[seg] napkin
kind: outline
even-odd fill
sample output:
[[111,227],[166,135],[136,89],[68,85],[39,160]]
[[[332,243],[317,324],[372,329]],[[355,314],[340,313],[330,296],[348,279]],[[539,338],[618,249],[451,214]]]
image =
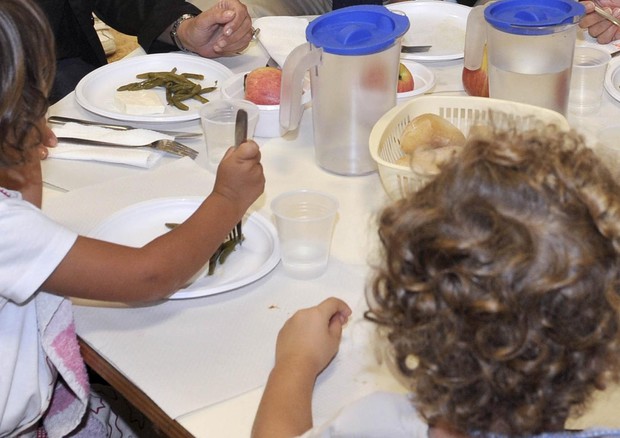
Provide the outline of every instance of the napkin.
[[288,16],[268,16],[254,19],[254,27],[260,29],[258,36],[260,42],[271,57],[282,67],[287,57],[292,50],[298,46],[307,42],[305,34],[305,31],[309,21],[304,18]]
[[[113,147],[71,144],[59,140],[58,146],[49,149],[49,158],[89,161],[96,161],[150,168],[157,163],[165,152],[155,150],[122,148]],[[124,131],[110,129],[97,126],[89,126],[76,123],[69,123],[52,129],[57,137],[68,137],[101,141],[125,145],[144,145],[160,139],[173,139],[173,137],[154,131],[143,129],[135,129]]]

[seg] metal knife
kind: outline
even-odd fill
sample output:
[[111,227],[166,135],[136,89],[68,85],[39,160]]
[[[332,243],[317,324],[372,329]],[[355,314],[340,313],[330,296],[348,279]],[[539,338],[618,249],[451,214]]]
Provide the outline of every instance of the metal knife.
[[[62,125],[71,122],[82,124],[84,125],[97,126],[110,129],[126,131],[126,130],[139,129],[132,126],[119,124],[111,124],[103,122],[98,122],[67,117],[61,116],[51,116],[47,119],[49,123]],[[176,138],[191,138],[203,135],[200,133],[177,131],[169,131],[156,129],[156,131],[166,135],[172,136]],[[149,129],[148,127],[143,129]]]
[[430,45],[417,46],[401,45],[401,52],[404,53],[417,53],[428,52],[432,46]]
[[248,119],[247,112],[243,109],[239,109],[236,114],[235,133],[235,146],[239,146],[242,143],[247,140],[248,123]]
[[[243,109],[238,109],[236,116],[235,127],[235,133],[234,146],[237,147],[242,143],[247,140],[248,130],[248,117],[247,112]],[[241,219],[236,225],[234,230],[230,232],[238,239],[238,243],[241,244],[243,240],[242,223]]]

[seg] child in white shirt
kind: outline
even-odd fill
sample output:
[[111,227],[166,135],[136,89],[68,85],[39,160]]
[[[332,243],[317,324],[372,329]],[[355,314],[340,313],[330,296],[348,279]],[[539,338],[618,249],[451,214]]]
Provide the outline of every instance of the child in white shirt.
[[46,17],[31,0],[1,0],[0,6],[0,227],[3,231],[0,246],[0,436],[34,435],[41,426],[50,437],[58,437],[73,433],[77,436],[105,436],[106,431],[89,421],[87,414],[89,386],[83,362],[79,354],[68,296],[110,301],[143,302],[163,299],[179,289],[203,266],[265,187],[258,146],[251,140],[229,151],[219,166],[214,189],[194,214],[179,226],[141,248],[131,248],[80,236],[47,218],[40,210],[42,194],[41,161],[58,141],[45,123],[49,92],[53,81],[55,65],[53,39]]

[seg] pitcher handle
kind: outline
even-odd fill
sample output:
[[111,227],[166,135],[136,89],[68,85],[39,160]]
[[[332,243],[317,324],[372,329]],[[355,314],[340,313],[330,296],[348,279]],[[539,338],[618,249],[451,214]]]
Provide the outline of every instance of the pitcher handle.
[[287,57],[283,66],[281,86],[280,113],[280,124],[283,134],[289,131],[297,129],[302,115],[302,103],[303,81],[306,71],[312,67],[319,64],[321,60],[322,48],[312,48],[311,43],[304,43],[293,50]]
[[482,64],[484,45],[486,44],[486,23],[484,17],[484,11],[487,4],[473,7],[470,12],[467,19],[464,52],[464,67],[469,70],[478,70]]

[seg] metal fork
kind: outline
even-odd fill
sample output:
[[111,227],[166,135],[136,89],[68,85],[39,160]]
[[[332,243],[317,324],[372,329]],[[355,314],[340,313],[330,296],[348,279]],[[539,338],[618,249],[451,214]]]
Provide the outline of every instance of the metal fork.
[[595,12],[612,23],[618,27],[620,27],[620,20],[603,9],[603,8],[598,0],[592,0],[595,6]]
[[[242,232],[242,222],[240,221],[230,232],[223,243],[219,245],[219,246],[209,260],[208,273],[207,275],[212,275],[214,272],[218,261],[222,264],[231,252],[233,252],[237,245],[242,243],[245,238]],[[179,223],[166,222],[165,225],[168,229],[173,229],[177,227]]]
[[187,156],[194,160],[198,155],[198,151],[173,140],[163,139],[154,141],[154,142],[142,145],[127,145],[107,142],[103,141],[77,138],[71,137],[58,137],[58,140],[70,144],[77,144],[95,146],[101,146],[125,148],[129,148],[148,147],[163,151],[180,156]]
[[218,262],[221,264],[224,263],[229,254],[232,253],[238,244],[240,245],[244,239],[242,232],[241,220],[231,231],[224,242],[216,250],[209,260],[208,275],[212,275]]

